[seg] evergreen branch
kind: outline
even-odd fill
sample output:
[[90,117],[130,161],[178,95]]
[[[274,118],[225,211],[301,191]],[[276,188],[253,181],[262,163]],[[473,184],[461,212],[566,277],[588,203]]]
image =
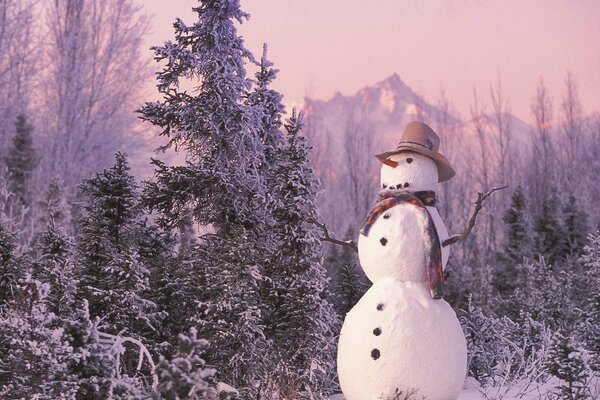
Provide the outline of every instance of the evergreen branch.
[[477,216],[479,212],[483,207],[483,203],[486,199],[490,197],[493,192],[505,189],[509,186],[507,185],[503,186],[494,188],[484,194],[480,192],[478,194],[478,198],[475,204],[475,208],[473,214],[472,214],[467,227],[464,232],[460,234],[456,234],[451,236],[442,243],[442,246],[445,247],[455,243],[460,240],[465,239],[471,232],[475,224]]
[[313,218],[307,218],[306,221],[313,224],[321,229],[323,233],[323,237],[320,238],[321,241],[328,242],[341,246],[350,248],[354,250],[354,251],[358,253],[358,249],[356,244],[351,240],[344,241],[336,239],[331,237],[328,229],[326,225],[317,221]]

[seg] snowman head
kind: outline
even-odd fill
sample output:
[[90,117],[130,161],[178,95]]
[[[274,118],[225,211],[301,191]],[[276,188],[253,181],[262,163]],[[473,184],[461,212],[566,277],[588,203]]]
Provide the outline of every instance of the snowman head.
[[389,162],[383,163],[381,170],[381,189],[396,190],[402,189],[412,191],[435,191],[439,180],[437,165],[432,159],[424,155],[414,152],[408,151],[404,151],[388,157]]
[[[448,161],[439,151],[440,139],[433,129],[424,123],[413,121],[408,124],[402,134],[400,141],[395,149],[375,155],[384,165],[381,172],[382,184],[390,188],[396,189],[398,184],[402,184],[404,189],[413,191],[426,190],[434,190],[437,182],[445,182],[454,176],[455,172]],[[432,185],[430,180],[434,175],[438,178]],[[409,185],[404,187],[405,182]]]

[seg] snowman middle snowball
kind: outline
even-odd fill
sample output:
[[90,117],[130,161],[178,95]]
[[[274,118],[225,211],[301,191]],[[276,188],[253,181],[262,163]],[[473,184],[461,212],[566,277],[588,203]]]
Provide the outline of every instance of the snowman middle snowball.
[[[415,267],[415,260],[423,260],[425,250],[418,227],[422,226],[424,222],[420,220],[420,216],[409,207],[394,207],[379,218],[384,221],[378,221],[371,230],[368,237],[360,235],[358,241],[359,260],[366,275],[373,282],[385,278],[392,277],[405,282],[427,281],[426,270],[422,267],[419,261]],[[435,191],[438,183],[438,174],[436,165],[433,160],[423,155],[412,152],[403,152],[389,157],[392,161],[399,163],[396,168],[383,164],[381,170],[381,190],[407,190],[412,192],[425,191]],[[436,227],[440,242],[448,238],[448,232],[436,208],[432,207],[427,207]],[[448,248],[442,248],[442,262],[445,269],[449,255]]]

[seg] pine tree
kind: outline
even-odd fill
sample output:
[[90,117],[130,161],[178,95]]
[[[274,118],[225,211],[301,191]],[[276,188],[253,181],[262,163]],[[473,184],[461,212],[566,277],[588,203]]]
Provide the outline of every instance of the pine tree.
[[487,383],[493,383],[496,378],[496,373],[495,368],[499,364],[505,344],[503,342],[504,336],[503,334],[507,329],[506,325],[513,325],[509,319],[503,319],[484,314],[481,309],[474,307],[469,299],[467,310],[461,310],[460,315],[460,321],[466,338],[468,350],[468,373],[484,385]]
[[584,248],[584,252],[579,261],[584,271],[586,271],[585,280],[582,290],[585,299],[582,306],[583,316],[583,320],[580,328],[586,348],[590,354],[589,364],[591,369],[596,372],[600,372],[600,232],[588,235],[588,243]]
[[42,233],[39,243],[39,257],[37,261],[33,263],[32,270],[33,278],[41,282],[49,285],[49,290],[46,301],[47,306],[50,311],[59,316],[67,316],[72,312],[75,305],[74,302],[75,286],[73,266],[71,260],[71,254],[70,243],[60,228],[55,226],[54,221],[51,219],[48,224],[45,232]]
[[504,252],[497,255],[497,264],[495,265],[492,282],[495,289],[504,297],[512,295],[518,284],[522,270],[522,264],[527,262],[527,259],[532,257],[531,240],[531,235],[528,224],[525,206],[525,199],[522,188],[520,184],[512,195],[510,207],[505,212],[503,219],[505,226],[505,232],[506,242],[504,246]]
[[586,238],[588,231],[587,213],[582,208],[578,206],[574,195],[570,195],[568,200],[563,209],[563,224],[565,236],[565,256],[571,258],[575,258],[579,256],[583,253],[583,249],[586,243]]
[[[154,159],[156,181],[146,185],[145,202],[150,208],[159,212],[158,221],[172,229],[189,213],[197,224],[211,229],[193,249],[181,267],[186,276],[177,290],[184,302],[181,312],[185,322],[198,328],[198,335],[210,341],[204,357],[208,365],[218,369],[222,379],[253,397],[262,374],[269,369],[266,340],[263,331],[259,296],[264,258],[270,244],[264,241],[266,227],[264,178],[259,174],[264,162],[263,146],[258,135],[258,114],[247,104],[245,98],[250,82],[246,77],[245,62],[252,59],[236,32],[235,21],[241,22],[248,16],[241,11],[238,0],[204,0],[194,9],[199,19],[191,26],[178,19],[175,23],[175,41],[154,48],[157,60],[167,62],[165,67],[158,75],[158,89],[164,96],[163,101],[147,104],[141,109],[142,118],[162,128],[162,134],[170,139],[167,146],[187,150],[187,163],[182,166],[170,167]],[[198,79],[193,94],[179,90],[179,83],[187,78]]]
[[590,368],[598,374],[600,371],[600,288],[597,288],[593,293],[589,294],[589,298],[584,305],[583,313],[584,319],[582,322],[582,335],[585,346],[590,355],[589,364]]
[[38,211],[39,215],[37,221],[37,226],[46,227],[51,220],[54,224],[59,227],[68,228],[67,223],[67,219],[69,216],[69,211],[64,196],[62,187],[63,185],[62,180],[58,178],[52,178],[50,181],[44,194],[38,202]]
[[511,205],[506,211],[503,218],[505,224],[506,234],[505,254],[514,262],[521,262],[526,258],[531,256],[530,241],[530,234],[527,222],[525,206],[525,199],[522,188],[520,184],[513,194],[511,201]]
[[564,233],[557,219],[556,214],[561,209],[557,199],[548,197],[543,200],[540,212],[535,220],[534,229],[535,234],[534,243],[536,253],[544,257],[553,265],[564,256]]
[[[295,111],[285,126],[287,133],[287,142],[278,153],[278,157],[270,176],[269,191],[271,195],[271,212],[274,218],[273,231],[276,235],[277,250],[274,263],[269,274],[272,313],[267,317],[265,329],[268,338],[272,340],[278,355],[275,381],[279,380],[277,391],[283,398],[303,397],[311,393],[326,394],[330,388],[325,383],[326,374],[334,369],[333,355],[335,331],[339,321],[327,294],[328,280],[322,262],[319,234],[316,227],[307,221],[317,219],[315,200],[318,183],[309,164],[309,147],[299,132],[302,126],[302,114],[296,116]],[[312,381],[310,375],[316,376]]]
[[148,299],[150,272],[141,258],[137,241],[140,234],[137,224],[142,215],[134,178],[129,173],[126,156],[118,152],[114,166],[97,174],[95,178],[85,180],[81,187],[82,192],[87,198],[77,240],[77,299],[88,299],[92,316],[101,316],[107,325],[108,332],[116,334],[141,335],[145,332],[156,331],[159,317],[156,304]]
[[337,287],[337,295],[339,299],[337,307],[337,311],[340,316],[345,316],[354,306],[362,296],[363,292],[359,278],[356,264],[343,264],[339,273],[339,281]]
[[10,189],[16,196],[15,200],[19,206],[27,207],[31,205],[31,199],[30,182],[32,173],[37,161],[36,154],[33,143],[32,131],[33,127],[27,123],[25,115],[18,115],[15,125],[15,135],[13,139],[12,148],[10,149],[5,161],[7,169]]
[[4,348],[0,350],[0,365],[11,366],[3,369],[0,375],[0,395],[3,399],[46,398],[65,399],[74,398],[78,387],[77,379],[71,374],[71,370],[77,361],[77,357],[57,316],[46,308],[46,298],[48,286],[26,277],[20,284],[18,293],[11,308],[0,316],[0,342]]
[[[267,230],[263,241],[274,243],[263,257],[264,278],[261,294],[266,336],[272,347],[271,354],[277,367],[269,379],[269,386],[264,389],[266,396],[278,395],[286,398],[303,397],[318,393],[322,395],[331,389],[324,384],[327,371],[333,370],[331,357],[333,353],[332,340],[333,330],[338,321],[325,290],[329,286],[321,257],[318,235],[308,220],[316,217],[315,197],[318,185],[308,159],[310,149],[299,134],[302,124],[300,116],[293,115],[286,126],[287,138],[281,132],[283,107],[281,94],[269,88],[279,73],[267,58],[267,49],[265,44],[256,77],[254,90],[248,94],[248,103],[260,116],[258,136],[264,149],[264,161],[259,170],[267,184],[267,208],[272,225]],[[315,300],[311,307],[306,300],[311,298]]]
[[113,381],[114,372],[116,367],[114,358],[109,352],[107,347],[100,342],[98,331],[99,318],[91,319],[87,300],[83,300],[81,306],[76,309],[71,317],[62,321],[70,342],[77,356],[77,362],[72,366],[71,371],[77,382],[77,393],[75,399],[100,400],[110,398],[109,395],[115,385]]
[[208,341],[197,338],[197,332],[195,328],[191,328],[189,336],[181,333],[178,337],[178,345],[175,354],[169,359],[162,356],[155,369],[159,382],[157,393],[161,399],[173,400],[180,399],[198,400],[207,398],[211,395],[216,398],[215,378],[216,370],[205,367],[205,361],[200,357],[203,351],[208,345]]
[[589,388],[587,386],[587,380],[589,377],[589,372],[582,358],[581,350],[576,345],[571,337],[567,336],[563,331],[557,331],[552,339],[544,366],[548,373],[556,377],[562,381],[557,388],[561,399],[570,400],[582,400],[590,398]]
[[4,224],[0,220],[0,310],[8,305],[15,297],[17,290],[18,282],[24,272],[23,267],[15,255],[16,241],[15,235],[7,230]]

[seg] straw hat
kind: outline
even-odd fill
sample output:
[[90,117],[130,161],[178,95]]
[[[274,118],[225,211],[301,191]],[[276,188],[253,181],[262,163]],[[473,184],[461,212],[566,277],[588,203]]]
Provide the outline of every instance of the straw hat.
[[407,151],[414,152],[424,155],[430,158],[436,163],[440,182],[448,181],[455,175],[455,171],[444,156],[438,152],[440,143],[438,135],[427,124],[413,121],[408,124],[405,129],[395,150],[390,151],[375,155],[380,161],[384,161],[392,155]]

